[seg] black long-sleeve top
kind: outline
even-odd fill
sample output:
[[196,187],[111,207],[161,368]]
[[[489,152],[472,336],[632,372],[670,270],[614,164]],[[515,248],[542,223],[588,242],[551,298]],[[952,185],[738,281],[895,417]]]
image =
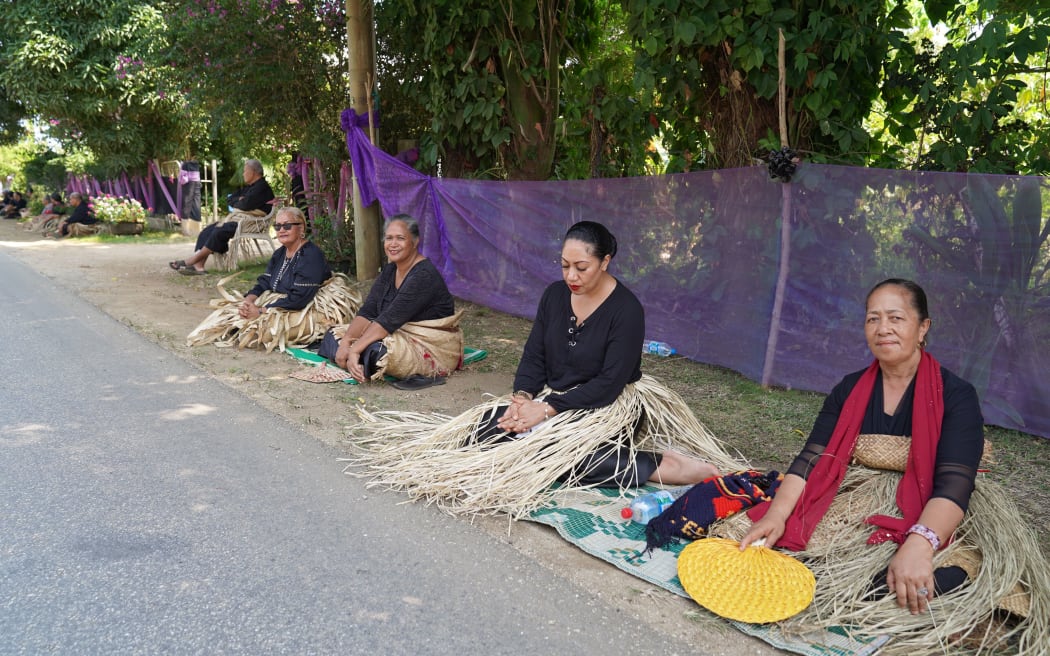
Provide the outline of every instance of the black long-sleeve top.
[[445,318],[455,315],[454,300],[441,274],[429,259],[423,259],[410,269],[399,288],[395,286],[396,278],[396,265],[392,263],[384,265],[358,313],[362,317],[379,324],[389,333],[393,333],[405,323]]
[[273,200],[275,196],[269,184],[263,177],[235,192],[229,196],[229,206],[246,212],[256,210],[261,210],[268,213],[270,209],[269,201]]
[[88,202],[82,200],[74,209],[70,216],[66,220],[67,224],[77,223],[90,225],[98,222],[98,220],[90,210]]
[[641,348],[644,337],[644,310],[635,295],[619,281],[611,294],[581,325],[577,325],[571,305],[571,293],[565,282],[559,281],[550,285],[544,292],[515,377],[514,389],[536,394],[546,385],[557,391],[545,400],[558,412],[571,409],[591,409],[610,405],[628,384],[641,378]]
[[[945,498],[954,502],[965,511],[972,493],[984,445],[983,418],[975,388],[968,382],[942,367],[944,410],[941,435],[938,444],[935,462],[932,498]],[[827,396],[802,453],[794,461],[788,471],[806,479],[829,442],[846,399],[865,371],[861,370],[845,376]],[[882,375],[879,370],[861,428],[861,434],[881,434],[911,437],[915,381],[911,382],[893,415],[885,414]]]
[[306,241],[289,260],[286,256],[286,248],[282,246],[273,254],[264,273],[260,275],[255,286],[248,294],[258,296],[267,291],[286,294],[286,297],[268,304],[267,307],[296,311],[303,309],[311,302],[322,284],[331,277],[332,273],[320,248],[312,242]]

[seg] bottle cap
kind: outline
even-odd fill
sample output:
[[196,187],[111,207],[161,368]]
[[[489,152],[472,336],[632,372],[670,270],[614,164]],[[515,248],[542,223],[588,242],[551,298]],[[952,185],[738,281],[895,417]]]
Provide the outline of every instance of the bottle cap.
[[631,519],[633,515],[633,510],[629,507],[624,507],[621,511],[621,517],[625,519]]

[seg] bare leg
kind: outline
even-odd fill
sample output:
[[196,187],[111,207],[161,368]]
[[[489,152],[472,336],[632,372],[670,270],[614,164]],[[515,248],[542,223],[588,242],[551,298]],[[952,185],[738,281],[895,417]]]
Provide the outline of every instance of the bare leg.
[[187,266],[192,266],[199,270],[204,270],[204,266],[212,251],[206,247],[202,247],[202,248],[184,261]]
[[720,475],[719,470],[712,464],[672,451],[665,451],[663,455],[660,464],[652,475],[649,481],[673,485],[686,485],[695,484],[713,476]]

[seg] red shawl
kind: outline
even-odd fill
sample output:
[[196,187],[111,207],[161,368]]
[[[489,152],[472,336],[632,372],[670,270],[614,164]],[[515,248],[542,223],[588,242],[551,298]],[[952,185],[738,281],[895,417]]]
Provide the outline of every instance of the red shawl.
[[[905,471],[896,491],[896,503],[902,518],[875,514],[864,521],[877,527],[868,540],[869,545],[891,540],[901,544],[906,537],[906,531],[917,522],[932,492],[936,452],[944,414],[943,385],[940,366],[936,359],[924,351],[916,375],[913,410],[911,445]],[[804,550],[813,531],[830,506],[845,476],[877,376],[879,364],[876,360],[865,371],[846,399],[827,447],[808,477],[803,493],[786,523],[785,531],[776,544],[794,551]],[[752,508],[749,515],[754,522],[760,519],[769,508],[768,502]]]

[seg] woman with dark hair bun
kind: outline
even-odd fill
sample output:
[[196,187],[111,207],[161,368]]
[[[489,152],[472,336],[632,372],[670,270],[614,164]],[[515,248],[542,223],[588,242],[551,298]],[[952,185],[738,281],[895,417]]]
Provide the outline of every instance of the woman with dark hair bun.
[[[614,236],[600,223],[585,221],[573,225],[565,235],[561,251],[562,280],[553,283],[544,291],[514,379],[514,393],[477,406],[454,419],[387,415],[388,421],[366,423],[364,429],[378,435],[416,435],[419,439],[398,444],[386,441],[378,456],[369,460],[383,481],[434,500],[457,512],[509,512],[516,517],[544,503],[554,486],[632,488],[651,482],[676,485],[697,483],[719,473],[719,468],[740,467],[693,415],[680,396],[641,373],[641,349],[645,332],[643,307],[633,293],[607,270],[618,247]],[[430,457],[415,460],[399,446],[430,452]]]

